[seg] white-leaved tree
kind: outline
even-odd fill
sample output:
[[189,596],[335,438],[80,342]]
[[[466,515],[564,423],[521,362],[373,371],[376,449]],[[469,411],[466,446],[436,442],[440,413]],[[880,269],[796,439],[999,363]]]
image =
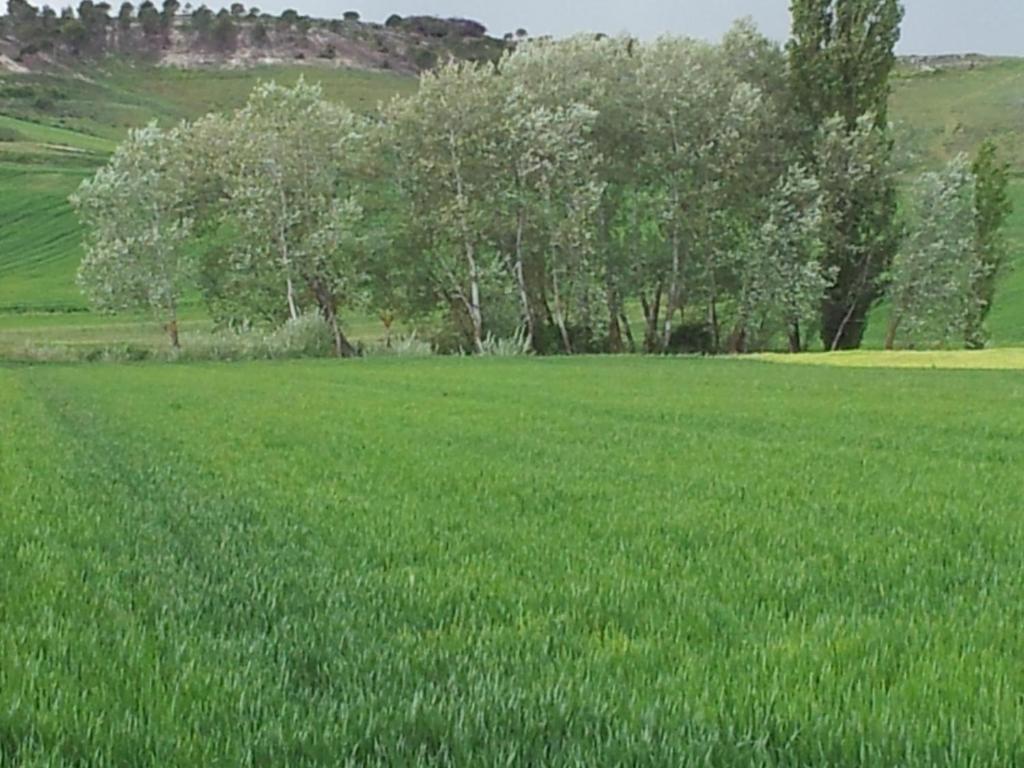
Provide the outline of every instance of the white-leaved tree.
[[[629,212],[622,210],[635,196],[639,160],[643,151],[643,138],[639,129],[640,101],[637,85],[638,43],[633,39],[583,35],[565,40],[536,39],[522,43],[500,63],[500,72],[513,88],[525,93],[529,104],[566,117],[586,115],[587,151],[579,157],[582,161],[560,163],[574,168],[571,173],[561,175],[570,183],[580,183],[573,178],[592,176],[602,189],[589,223],[590,251],[585,262],[590,279],[587,294],[594,300],[585,302],[590,316],[575,321],[585,326],[600,325],[607,334],[608,350],[619,353],[624,350],[623,334],[631,335],[624,307],[626,292],[632,292],[630,257],[635,239],[622,237],[633,222]],[[548,291],[538,275],[530,298]],[[545,314],[549,308],[538,299],[533,313]],[[570,132],[571,143],[578,144],[578,134]]]
[[778,183],[771,196],[767,218],[749,240],[742,274],[739,317],[733,343],[735,351],[747,352],[753,336],[758,347],[766,344],[775,333],[782,331],[786,336],[790,352],[796,353],[804,350],[804,329],[818,314],[823,297],[833,275],[823,269],[821,262],[822,213],[819,183],[802,166],[793,166]]
[[485,339],[485,309],[483,305],[485,284],[496,279],[504,270],[487,234],[494,212],[494,156],[499,149],[495,110],[494,72],[491,67],[454,62],[422,77],[419,92],[413,97],[394,101],[389,111],[392,147],[397,156],[396,171],[401,175],[400,186],[406,193],[404,215],[414,219],[414,239],[422,245],[426,268],[419,272],[450,305],[461,309],[468,321],[473,348],[482,353]]
[[223,124],[230,137],[224,173],[225,212],[233,224],[234,239],[228,250],[234,273],[278,274],[282,299],[292,320],[299,316],[304,301],[312,301],[332,330],[337,356],[354,356],[355,350],[340,327],[339,311],[360,298],[364,272],[361,263],[362,213],[354,167],[370,125],[343,106],[324,100],[320,86],[300,81],[291,89],[271,82],[258,85],[246,105]]
[[85,254],[78,273],[79,284],[95,306],[110,311],[149,309],[163,320],[172,346],[179,347],[178,308],[183,294],[193,284],[195,263],[189,244],[192,226],[183,161],[185,127],[164,132],[154,124],[132,132],[115,152],[109,163],[81,185],[72,200],[85,227]]
[[[551,108],[536,104],[525,86],[505,76],[494,78],[493,86],[502,90],[494,117],[500,135],[493,146],[497,204],[494,216],[500,230],[514,233],[507,246],[507,263],[519,297],[526,334],[525,347],[534,351],[545,316],[550,309],[565,353],[574,351],[569,327],[573,304],[596,275],[589,234],[601,190],[596,179],[594,154],[588,136],[595,116],[593,111],[580,105]],[[496,240],[505,242],[499,231]]]
[[[665,313],[661,320],[661,346],[668,348],[676,315],[685,308],[687,271],[697,259],[708,259],[707,246],[713,219],[743,163],[751,135],[762,116],[762,104],[758,88],[739,80],[734,71],[724,64],[716,47],[692,40],[664,38],[639,49],[638,87],[642,97],[641,125],[645,142],[643,163],[648,181],[657,191],[649,197],[662,205],[659,216],[667,247],[664,266],[648,274],[656,300],[648,306],[661,307],[660,295],[665,292]],[[707,264],[700,269],[707,275]]]
[[975,245],[975,179],[968,157],[960,155],[940,172],[925,173],[918,181],[913,192],[909,232],[895,258],[889,277],[890,318],[886,339],[886,349],[893,349],[900,337],[911,345],[941,345],[953,340],[961,341],[977,311],[977,294],[973,289],[985,269]]

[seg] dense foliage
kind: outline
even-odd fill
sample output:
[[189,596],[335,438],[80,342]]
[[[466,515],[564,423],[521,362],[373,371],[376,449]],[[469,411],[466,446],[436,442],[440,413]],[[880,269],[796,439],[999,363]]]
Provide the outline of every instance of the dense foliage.
[[[904,11],[901,0],[792,0],[792,37],[788,47],[791,98],[794,109],[795,137],[807,162],[815,166],[815,134],[829,123],[854,137],[870,127],[876,135],[868,139],[874,146],[869,152],[876,162],[885,162],[891,151],[887,117],[890,90],[889,79],[896,62],[895,51]],[[826,191],[824,205],[832,223],[830,240],[824,252],[825,263],[835,274],[823,300],[821,338],[828,350],[859,348],[866,331],[869,311],[884,291],[884,274],[891,264],[898,246],[896,181],[892,175],[869,169],[861,176],[839,180],[841,189]]]
[[[441,327],[434,340],[439,348],[482,351],[489,338],[517,338],[528,352],[743,352],[782,346],[799,353],[817,334],[830,349],[859,345],[870,308],[892,280],[893,300],[907,301],[899,281],[919,267],[919,257],[892,261],[902,239],[895,215],[896,172],[891,138],[877,111],[851,117],[840,109],[809,129],[782,51],[743,21],[718,45],[672,37],[649,43],[608,37],[526,41],[495,66],[453,62],[423,76],[418,93],[365,118],[325,102],[317,86],[260,86],[243,109],[183,126],[174,132],[180,162],[165,169],[189,188],[184,209],[194,232],[192,273],[218,321],[235,326],[294,318],[313,305],[335,329],[337,354],[355,353],[339,323],[340,311],[351,308]],[[996,177],[974,216],[948,219],[925,249],[912,229],[929,229],[927,216],[906,217],[909,248],[951,261],[972,279],[956,283],[956,296],[930,291],[934,304],[913,312],[956,313],[961,341],[994,299],[982,296],[994,268],[974,269],[964,261],[970,251],[997,260],[1001,205]],[[908,343],[949,343],[950,334],[925,334],[923,324],[898,318]],[[962,177],[974,201],[975,170],[965,168]],[[86,283],[96,260],[82,267]]]
[[974,309],[966,324],[966,343],[969,348],[983,348],[987,339],[987,333],[984,324],[991,310],[995,298],[997,281],[1006,268],[1007,249],[1004,228],[1013,208],[1009,194],[1009,165],[1001,160],[996,144],[990,139],[982,144],[972,168],[976,180],[975,199],[975,228],[973,245],[980,268],[973,286]]

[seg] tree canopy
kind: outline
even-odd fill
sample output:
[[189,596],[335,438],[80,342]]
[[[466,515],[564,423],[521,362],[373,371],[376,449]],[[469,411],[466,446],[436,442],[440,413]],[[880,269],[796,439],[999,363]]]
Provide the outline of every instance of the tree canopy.
[[[785,75],[786,52],[741,21],[718,46],[678,37],[650,42],[604,37],[525,41],[496,65],[454,61],[422,77],[418,93],[364,117],[325,100],[318,86],[261,84],[242,109],[163,133],[154,128],[133,136],[108,167],[82,188],[80,209],[93,234],[82,280],[97,296],[138,295],[144,268],[155,270],[152,305],[167,308],[167,297],[192,284],[223,323],[280,322],[314,306],[331,328],[339,356],[356,353],[343,328],[345,313],[373,311],[389,325],[397,317],[433,328],[437,347],[483,352],[493,340],[515,338],[524,352],[550,353],[805,350],[817,334],[829,350],[860,344],[869,311],[888,286],[897,336],[911,344],[934,330],[926,316],[956,314],[939,337],[976,340],[993,297],[991,278],[1003,259],[998,233],[1006,212],[1004,172],[986,148],[975,164],[921,179],[910,216],[897,221],[892,140],[877,108],[886,85],[864,75],[875,96],[844,105],[828,94],[810,99],[798,74]],[[848,77],[842,38],[867,29],[873,60],[884,69],[887,36],[874,26],[899,23],[894,2],[855,14],[842,2],[830,12],[823,61],[807,59],[812,28],[797,14],[797,34],[787,53],[795,67],[828,66]],[[139,228],[150,221],[147,237],[166,240],[150,255]],[[939,281],[924,292],[921,269]],[[147,141],[159,150],[149,160],[140,155]],[[155,201],[144,212],[130,201]]]

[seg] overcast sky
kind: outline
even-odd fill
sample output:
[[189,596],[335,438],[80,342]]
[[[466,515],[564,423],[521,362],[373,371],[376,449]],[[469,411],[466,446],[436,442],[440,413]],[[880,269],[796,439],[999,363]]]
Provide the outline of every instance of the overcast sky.
[[[349,9],[360,11],[366,20],[382,21],[391,14],[409,15],[417,13],[475,18],[485,23],[496,36],[523,26],[532,34],[568,35],[577,32],[599,31],[612,34],[624,31],[647,39],[667,32],[717,40],[735,18],[751,15],[766,34],[781,41],[787,36],[789,0],[339,0],[310,0],[251,0],[265,10],[278,12],[290,6],[305,14],[334,18]],[[905,0],[907,11],[901,53],[939,53],[970,52],[1024,55],[1024,0]]]

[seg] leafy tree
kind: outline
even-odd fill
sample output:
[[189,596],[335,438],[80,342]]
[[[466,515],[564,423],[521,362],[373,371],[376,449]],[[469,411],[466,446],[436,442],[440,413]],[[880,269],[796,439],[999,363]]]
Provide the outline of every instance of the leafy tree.
[[123,2],[120,7],[117,20],[118,22],[118,28],[121,33],[126,33],[130,31],[132,23],[134,11],[134,6],[129,2]]
[[215,18],[213,12],[203,4],[192,13],[190,22],[192,28],[197,34],[200,40],[204,41],[208,40],[212,32]]
[[804,120],[809,139],[829,119],[836,115],[843,117],[848,130],[855,130],[862,115],[873,114],[876,128],[887,128],[888,103],[890,92],[889,77],[896,63],[895,47],[900,38],[904,10],[900,0],[791,0],[792,31],[788,46],[790,81],[796,109]]
[[582,310],[578,319],[582,328],[592,328],[590,292],[600,294],[600,268],[594,261],[590,232],[602,189],[595,176],[594,155],[589,137],[596,113],[578,104],[553,110],[532,104],[529,89],[517,84],[510,87],[500,79],[493,81],[502,92],[495,112],[500,132],[493,161],[496,183],[496,241],[507,244],[507,262],[518,291],[526,333],[525,348],[540,351],[538,344],[545,315],[552,317],[564,351],[570,355],[574,350],[571,328],[574,305]]
[[502,273],[500,262],[485,236],[492,213],[493,158],[498,149],[493,118],[493,72],[484,67],[454,62],[422,77],[418,95],[394,103],[389,113],[407,200],[408,213],[419,227],[412,238],[424,244],[430,265],[426,274],[438,293],[449,305],[463,309],[474,349],[482,353],[485,336],[485,308],[483,304],[485,284]]
[[334,333],[336,354],[352,357],[356,352],[341,329],[339,309],[355,300],[362,289],[360,262],[362,209],[347,165],[359,154],[362,139],[369,127],[346,108],[323,101],[321,87],[300,82],[291,89],[269,83],[256,87],[246,106],[224,126],[229,139],[225,185],[226,209],[236,236],[227,254],[235,270],[276,275],[291,319],[299,318],[303,295],[311,297]]
[[33,42],[40,29],[38,9],[26,0],[8,0],[7,7],[7,15],[10,20],[12,31],[16,39],[22,42]]
[[240,18],[245,15],[245,7],[243,3],[237,2],[233,2],[230,6],[230,14],[236,18]]
[[639,89],[643,99],[642,128],[646,140],[644,173],[656,192],[652,199],[661,204],[658,213],[667,247],[662,264],[647,275],[656,299],[647,305],[652,309],[661,306],[661,293],[665,295],[660,344],[663,349],[669,346],[676,316],[684,310],[687,272],[697,266],[705,277],[709,276],[715,212],[719,210],[730,179],[741,171],[748,152],[747,139],[762,117],[763,104],[758,90],[740,81],[722,65],[718,53],[712,46],[691,41],[665,38],[640,49]]
[[[837,115],[850,135],[862,130],[863,115],[870,115],[875,131],[886,134],[890,75],[895,63],[895,46],[899,39],[903,8],[899,0],[791,0],[792,36],[788,46],[791,93],[801,133],[805,161],[813,168],[815,136],[827,122]],[[842,206],[844,219],[836,224],[843,237],[831,239],[825,254],[825,262],[837,278],[822,305],[821,335],[827,349],[848,349],[860,346],[867,324],[868,312],[883,290],[879,278],[888,269],[898,244],[895,228],[896,198],[895,183],[878,184],[868,181],[862,189],[851,189],[850,203]]]
[[179,130],[164,132],[153,123],[141,130],[132,131],[126,141],[120,145],[107,165],[82,184],[72,200],[86,229],[86,252],[79,271],[79,283],[95,305],[106,310],[150,309],[165,321],[171,344],[179,347],[177,312],[182,295],[193,282],[194,260],[188,247],[193,222],[188,215],[186,178],[182,172],[181,151],[186,146]]
[[173,26],[175,17],[181,7],[180,3],[176,0],[163,0],[162,7],[161,19],[165,31],[169,31]]
[[361,20],[361,15],[356,11],[346,11],[343,15],[343,19],[348,22],[357,22]]
[[162,15],[158,12],[154,4],[149,0],[145,0],[138,6],[138,19],[142,27],[143,32],[146,36],[151,38],[159,36],[162,32],[164,28]]
[[1004,269],[1007,251],[1003,228],[1013,208],[1008,192],[1009,178],[1009,165],[999,159],[998,150],[994,142],[986,141],[981,147],[973,164],[972,171],[976,183],[975,196],[975,247],[981,268],[972,287],[975,300],[972,305],[975,310],[968,318],[965,339],[967,349],[983,349],[987,341],[987,334],[984,324],[994,302],[998,280]]
[[961,154],[942,173],[926,173],[917,183],[913,198],[913,218],[909,234],[895,260],[891,272],[889,294],[892,306],[885,348],[893,350],[900,330],[912,343],[929,342],[943,343],[952,338],[961,338],[977,311],[978,298],[973,289],[987,269],[975,245],[976,220],[975,199],[975,180],[968,158]]
[[[593,252],[587,263],[592,277],[600,273],[605,283],[600,289],[601,301],[588,302],[593,314],[603,307],[607,315],[604,325],[609,348],[617,352],[623,349],[623,332],[628,326],[623,310],[626,291],[633,288],[624,278],[625,249],[612,233],[622,199],[634,183],[643,141],[638,130],[639,106],[636,84],[637,59],[631,55],[628,41],[623,39],[595,39],[590,36],[581,36],[563,41],[529,41],[504,58],[500,66],[502,77],[510,81],[504,88],[529,96],[520,98],[520,115],[539,108],[555,115],[574,105],[590,112],[585,129],[590,150],[579,155],[580,167],[569,172],[559,171],[567,180],[582,172],[579,189],[584,189],[588,179],[601,179],[602,191],[598,209],[594,212],[589,246]],[[546,276],[540,270],[527,268],[528,281],[534,284],[529,292],[535,317],[554,316],[544,301],[549,292],[545,288]],[[565,189],[558,193],[565,199]]]
[[95,4],[92,0],[82,0],[78,7],[78,19],[84,31],[83,38],[78,47],[87,46],[94,48],[102,48],[105,42],[106,29],[109,22],[109,14],[110,6],[106,3]]
[[80,54],[84,48],[88,45],[90,37],[88,30],[82,22],[77,19],[71,18],[63,21],[61,28],[61,38],[65,46],[75,55]]
[[814,159],[815,172],[821,186],[825,231],[823,265],[835,278],[823,302],[821,337],[826,349],[834,351],[859,346],[867,323],[867,314],[877,299],[901,235],[896,220],[896,179],[890,140],[886,132],[878,128],[876,118],[869,114],[861,117],[852,132],[839,115],[827,121],[819,132]]
[[803,329],[816,315],[830,278],[823,270],[820,262],[822,215],[819,183],[803,168],[795,165],[778,183],[772,195],[768,216],[750,242],[743,266],[743,283],[740,295],[740,314],[733,342],[735,351],[748,351],[752,328],[757,334],[762,344],[781,328],[786,335],[790,353],[801,352],[804,347]]
[[236,24],[233,18],[226,9],[222,9],[217,15],[211,31],[211,38],[215,49],[221,52],[228,52],[234,50],[237,45],[237,36],[238,32]]

